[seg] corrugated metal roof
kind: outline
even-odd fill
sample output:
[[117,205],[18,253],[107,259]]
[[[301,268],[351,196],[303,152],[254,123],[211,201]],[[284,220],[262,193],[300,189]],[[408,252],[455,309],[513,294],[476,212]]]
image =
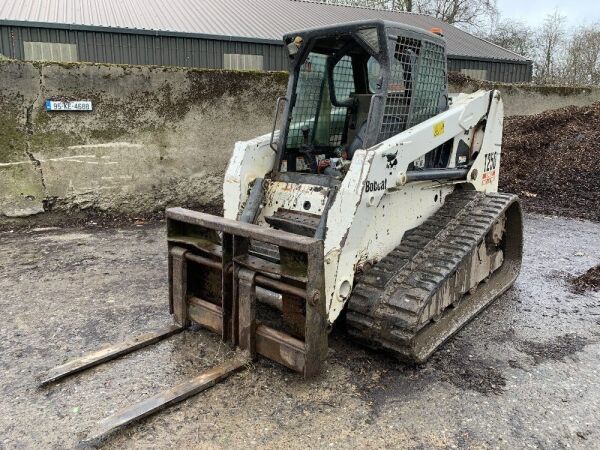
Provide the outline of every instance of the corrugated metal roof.
[[0,0],[0,23],[28,22],[37,25],[48,24],[81,27],[98,27],[202,35],[214,37],[241,38],[245,40],[275,41],[279,42],[284,34],[289,31],[360,20],[380,19],[398,22],[426,29],[433,27],[443,27],[446,36],[448,55],[458,57],[527,61],[524,57],[481,39],[432,17],[419,14],[394,12],[346,6],[322,4],[298,0]]

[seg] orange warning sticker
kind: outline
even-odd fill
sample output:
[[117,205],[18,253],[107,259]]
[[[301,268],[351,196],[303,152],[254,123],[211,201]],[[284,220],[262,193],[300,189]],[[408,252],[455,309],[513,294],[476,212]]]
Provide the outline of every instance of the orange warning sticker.
[[493,181],[496,177],[496,171],[494,170],[492,171],[491,171],[483,173],[482,178],[482,184],[485,185],[492,183]]

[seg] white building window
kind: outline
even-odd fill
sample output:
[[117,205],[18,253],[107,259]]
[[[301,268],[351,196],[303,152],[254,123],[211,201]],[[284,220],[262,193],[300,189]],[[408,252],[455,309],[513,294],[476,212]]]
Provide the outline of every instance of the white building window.
[[465,75],[471,78],[478,80],[487,80],[488,71],[484,69],[483,70],[473,69],[461,69],[460,72]]
[[41,42],[24,42],[24,52],[25,60],[34,61],[46,61],[69,62],[74,62],[78,60],[77,53],[77,48],[76,44],[53,43]]
[[224,54],[224,60],[223,65],[224,69],[235,70],[263,70],[263,55],[235,54]]

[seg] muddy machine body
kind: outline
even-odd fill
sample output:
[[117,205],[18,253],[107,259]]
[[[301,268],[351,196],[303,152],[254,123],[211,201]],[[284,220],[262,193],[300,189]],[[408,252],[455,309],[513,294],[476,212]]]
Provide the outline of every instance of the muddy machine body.
[[136,341],[114,346],[52,370],[46,381],[51,382],[170,335],[194,323],[220,334],[224,340],[241,349],[237,359],[105,420],[97,436],[211,386],[261,354],[309,377],[319,373],[327,352],[327,333],[336,320],[344,320],[349,336],[370,347],[385,350],[404,360],[423,363],[442,343],[514,283],[520,267],[522,244],[521,208],[515,195],[497,193],[502,139],[503,109],[499,91],[486,91],[452,96],[448,95],[445,42],[441,35],[394,23],[369,21],[290,33],[283,38],[290,60],[290,76],[286,95],[277,100],[272,133],[236,144],[223,181],[224,218],[180,208],[167,209],[170,306],[176,324]]

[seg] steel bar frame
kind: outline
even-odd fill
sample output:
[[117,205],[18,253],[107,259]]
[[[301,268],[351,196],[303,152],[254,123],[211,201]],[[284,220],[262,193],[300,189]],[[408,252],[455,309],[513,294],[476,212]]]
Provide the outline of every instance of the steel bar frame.
[[[223,340],[248,351],[252,357],[262,355],[301,373],[306,377],[316,376],[320,371],[327,352],[327,325],[324,292],[323,265],[323,241],[181,208],[171,208],[166,211],[169,248],[170,288],[172,309],[176,323],[181,325],[193,322],[221,335]],[[282,295],[284,306],[290,298],[303,303],[304,323],[300,324],[302,339],[282,331],[271,328],[259,322],[256,317],[257,287],[261,287]],[[185,285],[193,275],[195,270],[218,270],[222,277],[221,301],[217,303],[188,293]],[[249,256],[250,240],[259,241],[279,247],[281,261],[277,264]],[[195,263],[194,268],[189,270],[183,260]],[[214,248],[220,244],[221,256],[214,254]],[[303,261],[303,264],[293,264],[287,261]]]

